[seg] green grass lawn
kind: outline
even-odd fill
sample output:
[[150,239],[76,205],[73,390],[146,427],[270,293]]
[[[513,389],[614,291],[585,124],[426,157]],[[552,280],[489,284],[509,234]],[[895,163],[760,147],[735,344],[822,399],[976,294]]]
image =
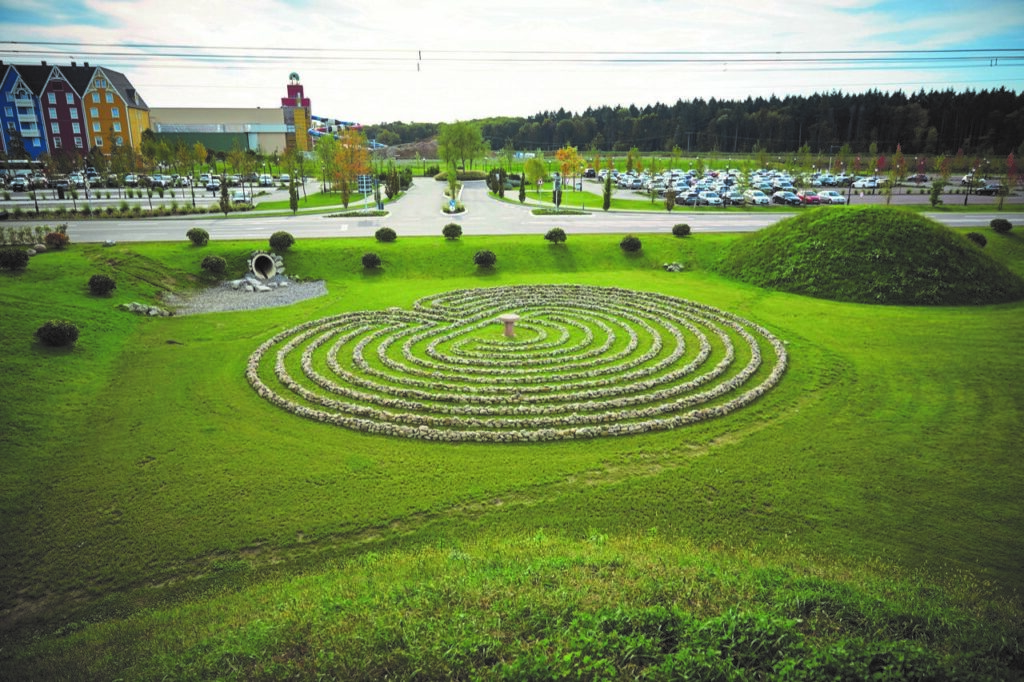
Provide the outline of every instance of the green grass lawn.
[[[16,643],[97,622],[116,629],[120,618],[193,604],[212,610],[203,619],[251,623],[260,611],[205,599],[273,585],[377,553],[471,544],[544,533],[572,541],[600,534],[623,540],[652,532],[713,558],[720,551],[830,567],[831,575],[868,582],[879,564],[892,580],[950,581],[965,575],[1007,600],[1024,588],[1024,507],[1020,459],[1024,390],[1020,368],[1024,302],[982,307],[925,308],[845,304],[774,292],[721,278],[712,270],[735,235],[644,235],[642,254],[630,258],[618,249],[619,236],[570,234],[566,245],[552,246],[539,237],[403,238],[390,245],[366,240],[301,240],[285,255],[289,274],[327,280],[328,295],[286,308],[171,318],[140,318],[114,309],[120,301],[158,301],[159,292],[200,287],[202,256],[224,255],[235,273],[258,243],[85,245],[37,256],[23,273],[0,272],[4,391],[1,403],[0,515],[3,646],[0,669]],[[257,397],[244,379],[245,360],[261,342],[287,327],[340,312],[410,306],[418,298],[455,289],[529,283],[581,283],[663,293],[712,305],[757,322],[787,342],[791,366],[779,386],[755,403],[727,417],[673,431],[581,442],[506,445],[440,444],[366,435],[293,417]],[[80,340],[71,350],[45,349],[31,338],[38,325],[58,316],[81,326]],[[1024,261],[1020,236],[989,233],[988,251],[1020,274]],[[119,286],[110,299],[90,296],[85,283],[95,272],[112,275]],[[485,247],[499,257],[494,271],[477,271],[471,257]],[[359,258],[367,251],[379,252],[385,264],[379,273],[364,273]],[[23,673],[54,644],[45,638],[21,664]],[[90,646],[70,644],[69,661],[84,660]],[[662,272],[667,261],[684,263],[684,273]]]

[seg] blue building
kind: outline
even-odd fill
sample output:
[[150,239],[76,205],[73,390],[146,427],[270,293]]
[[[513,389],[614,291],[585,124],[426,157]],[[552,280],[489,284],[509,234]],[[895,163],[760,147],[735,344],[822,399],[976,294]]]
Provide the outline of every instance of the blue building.
[[2,76],[0,83],[0,129],[2,133],[3,148],[9,157],[20,156],[21,149],[32,159],[36,159],[42,154],[49,151],[45,132],[43,114],[39,99],[14,66],[0,64],[0,72]]

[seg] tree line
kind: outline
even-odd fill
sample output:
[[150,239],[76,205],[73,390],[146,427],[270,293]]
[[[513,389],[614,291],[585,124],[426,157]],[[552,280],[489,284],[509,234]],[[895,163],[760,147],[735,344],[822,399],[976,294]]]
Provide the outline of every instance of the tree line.
[[[493,150],[501,148],[556,150],[571,143],[582,149],[655,152],[679,149],[686,153],[786,153],[806,147],[815,153],[827,154],[847,145],[854,153],[867,152],[871,146],[892,151],[899,145],[904,154],[955,154],[1004,156],[1010,153],[1024,154],[1024,94],[1001,88],[997,90],[935,91],[913,93],[869,91],[861,94],[834,93],[738,100],[698,99],[667,104],[589,108],[581,114],[565,111],[541,112],[529,117],[506,117],[478,120],[483,137]],[[390,145],[427,139],[438,133],[438,124],[394,122],[366,128],[368,136]]]

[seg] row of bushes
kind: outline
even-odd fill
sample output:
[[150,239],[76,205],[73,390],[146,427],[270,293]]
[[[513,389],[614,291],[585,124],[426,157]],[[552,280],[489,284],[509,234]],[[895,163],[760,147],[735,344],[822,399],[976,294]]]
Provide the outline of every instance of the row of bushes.
[[[188,204],[167,206],[162,205],[147,209],[140,205],[129,206],[123,200],[119,207],[109,206],[101,208],[93,208],[87,203],[76,209],[63,207],[35,210],[16,207],[9,213],[13,219],[22,219],[28,216],[43,218],[49,217],[82,219],[93,218],[125,218],[158,217],[177,215],[191,215],[214,214],[221,212],[220,206],[216,204],[205,206],[192,206]],[[253,206],[246,204],[236,204],[231,206],[231,212],[243,212],[252,210]]]
[[63,223],[51,228],[52,227],[45,225],[40,225],[33,227],[0,227],[0,245],[32,245],[44,242],[46,235],[50,233],[58,233],[66,235],[67,227],[67,223]]
[[[284,251],[291,247],[295,242],[295,238],[290,233],[283,231],[277,231],[270,236],[269,243],[271,249],[278,252]],[[210,237],[209,232],[203,228],[195,227],[190,229],[186,232],[186,236],[193,245],[199,247],[203,247],[208,244]]]

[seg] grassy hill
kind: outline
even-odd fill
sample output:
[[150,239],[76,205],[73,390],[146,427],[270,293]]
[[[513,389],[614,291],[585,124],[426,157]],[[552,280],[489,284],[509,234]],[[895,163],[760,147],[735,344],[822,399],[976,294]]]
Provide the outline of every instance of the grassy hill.
[[[386,246],[367,239],[300,240],[286,256],[289,273],[326,280],[329,295],[281,309],[168,318],[139,318],[117,310],[115,304],[202,285],[202,256],[225,255],[234,273],[257,243],[163,244],[80,245],[35,257],[24,273],[0,273],[2,372],[7,379],[0,407],[0,585],[0,679],[298,679],[409,676],[539,678],[552,669],[588,678],[686,670],[749,678],[787,671],[813,680],[824,671],[888,671],[889,679],[1020,675],[1024,507],[1019,448],[1024,387],[1019,370],[1024,303],[955,307],[869,306],[802,297],[728,280],[709,270],[739,237],[646,235],[639,256],[621,253],[618,235],[570,235],[566,245],[552,246],[539,237],[402,238]],[[421,297],[462,288],[535,283],[578,283],[667,294],[705,303],[755,321],[785,341],[791,363],[778,387],[730,416],[667,432],[567,443],[499,445],[430,443],[373,436],[296,418],[256,397],[244,378],[245,360],[264,339],[305,321],[358,310],[408,309]],[[73,350],[52,350],[34,343],[33,330],[54,316],[74,320],[83,332]],[[990,237],[986,252],[1018,273],[1024,269],[1024,254],[1013,234]],[[111,298],[89,296],[85,282],[98,271],[113,276],[119,286]],[[498,268],[480,272],[471,261],[481,247],[497,253]],[[366,274],[358,262],[367,250],[382,254],[383,271]],[[683,262],[684,273],[665,273],[662,262]]]
[[720,267],[722,273],[756,285],[788,292],[841,301],[910,305],[975,305],[1024,299],[1024,281],[965,237],[922,216],[896,208],[864,206],[833,210],[829,206],[807,211],[740,240],[730,250]]

